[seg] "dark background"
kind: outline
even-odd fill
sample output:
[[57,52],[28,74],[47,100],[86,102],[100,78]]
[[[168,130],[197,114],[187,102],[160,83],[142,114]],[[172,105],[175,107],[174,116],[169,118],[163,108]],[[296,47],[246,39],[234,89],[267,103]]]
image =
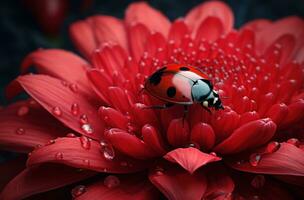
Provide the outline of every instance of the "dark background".
[[[4,105],[8,103],[4,98],[3,91],[5,86],[18,75],[19,67],[21,60],[30,52],[38,48],[61,48],[73,50],[72,44],[68,37],[68,25],[74,21],[81,19],[94,14],[103,14],[116,16],[122,18],[124,14],[124,11],[128,4],[135,1],[127,0],[65,0],[68,4],[67,14],[59,31],[55,34],[50,34],[42,31],[42,28],[49,25],[47,21],[40,25],[37,22],[37,17],[32,16],[34,11],[30,12],[30,7],[34,7],[35,3],[30,6],[24,3],[26,0],[4,0],[0,2],[0,105]],[[239,27],[243,24],[253,19],[259,18],[276,19],[291,15],[304,16],[304,0],[228,0],[227,2],[233,10],[235,15],[235,26]],[[184,15],[193,7],[201,3],[201,0],[154,0],[149,2],[151,5],[160,10],[172,20],[176,18]],[[0,162],[10,157],[10,153],[0,153]],[[40,1],[50,1],[48,0],[37,0]],[[29,1],[35,2],[35,0],[28,0]]]

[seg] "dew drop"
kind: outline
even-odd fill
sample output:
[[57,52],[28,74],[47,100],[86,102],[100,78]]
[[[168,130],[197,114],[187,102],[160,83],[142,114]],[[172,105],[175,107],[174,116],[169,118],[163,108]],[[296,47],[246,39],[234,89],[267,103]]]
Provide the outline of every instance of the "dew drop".
[[257,166],[259,163],[261,159],[261,155],[257,153],[253,153],[255,154],[251,154],[249,160],[250,164],[253,166]]
[[83,114],[80,116],[80,122],[81,124],[85,124],[88,123],[88,119],[87,115]]
[[58,151],[55,155],[55,159],[58,160],[62,160],[63,158],[63,153],[59,152]]
[[265,153],[273,153],[277,151],[280,147],[280,143],[279,143],[275,141],[271,142],[267,145],[267,146],[265,150]]
[[110,188],[114,188],[120,185],[120,181],[118,177],[116,176],[111,175],[107,176],[104,180],[104,184],[106,187],[112,189]]
[[23,128],[17,128],[16,133],[17,135],[21,135],[25,134],[25,129]]
[[71,138],[75,138],[77,136],[73,133],[68,133],[66,136],[66,137]]
[[88,167],[90,167],[90,160],[86,159],[82,161],[84,162],[83,163]]
[[23,116],[27,115],[29,111],[29,107],[27,106],[22,106],[18,109],[17,114],[17,115],[21,117],[22,116]]
[[154,174],[158,176],[163,175],[165,170],[161,167],[159,166],[157,166],[154,170]]
[[71,194],[73,198],[79,197],[80,196],[86,192],[86,187],[83,185],[80,185],[76,186],[76,187],[72,189]]
[[91,146],[91,143],[88,137],[84,136],[82,136],[78,139],[80,139],[81,145],[84,149],[89,150]]
[[85,133],[92,134],[94,131],[90,124],[83,124],[81,127],[84,132],[85,130]]
[[191,147],[195,148],[200,149],[200,147],[197,143],[193,142],[191,142],[191,143],[187,145],[187,147]]
[[79,105],[77,103],[73,103],[71,106],[71,113],[75,116],[77,116],[79,113]]
[[52,139],[50,140],[46,143],[46,145],[50,145],[55,143],[55,140]]
[[287,143],[291,144],[295,146],[299,146],[300,145],[300,141],[299,140],[295,138],[290,138],[292,139],[287,140]]
[[76,93],[78,91],[78,87],[77,84],[73,83],[69,85],[69,87],[71,91]]
[[265,177],[262,175],[257,175],[252,179],[251,183],[252,187],[257,188],[255,189],[259,189],[263,187],[265,183]]
[[209,154],[216,157],[218,155],[214,152],[210,152]]
[[58,116],[58,117],[62,115],[62,112],[60,108],[56,106],[57,107],[53,107],[52,112],[54,115]]
[[112,145],[107,143],[108,142],[102,141],[100,142],[101,148],[101,152],[103,155],[105,159],[109,160],[113,160],[115,157],[115,153],[114,149]]

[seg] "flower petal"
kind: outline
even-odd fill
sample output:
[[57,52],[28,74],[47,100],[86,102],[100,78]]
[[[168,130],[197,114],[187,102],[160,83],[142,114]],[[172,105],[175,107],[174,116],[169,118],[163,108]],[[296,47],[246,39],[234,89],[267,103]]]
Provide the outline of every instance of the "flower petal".
[[222,22],[218,17],[207,17],[207,18],[203,20],[198,29],[196,35],[196,40],[198,41],[202,41],[200,40],[205,39],[212,42],[219,38],[224,32],[224,30]]
[[124,25],[122,21],[121,20],[114,17],[108,16],[97,15],[89,18],[88,21],[91,25],[93,27],[93,31],[95,34],[96,40],[98,41],[99,45],[103,43],[112,42],[114,42],[118,44],[122,47],[127,50],[127,44],[126,33]]
[[149,176],[150,181],[170,200],[201,200],[206,190],[207,186],[207,181],[203,173],[197,171],[193,174],[189,174],[188,172],[183,170],[184,169],[171,167],[164,171],[160,171],[156,170],[151,172]]
[[122,130],[115,128],[111,129],[105,133],[105,136],[109,142],[110,143],[116,148],[127,155],[137,159],[149,159],[149,158],[158,156],[157,153],[152,150],[149,145],[148,145],[144,142],[135,136],[123,130]]
[[51,164],[41,165],[31,167],[24,170],[9,183],[2,192],[0,196],[0,199],[11,200],[18,200],[23,199],[32,195],[68,185],[72,183],[76,182],[95,175],[95,172],[88,171],[84,171],[80,172],[76,169],[71,168],[63,165]]
[[0,139],[1,149],[19,152],[26,153],[32,150],[39,145],[43,145],[50,140],[68,133],[68,129],[65,128],[60,124],[50,115],[43,109],[37,104],[33,105],[27,101],[20,101],[9,106],[5,108],[0,111]]
[[78,197],[74,198],[77,200],[82,200],[103,199],[109,199],[114,200],[127,199],[146,200],[150,200],[159,199],[159,193],[152,184],[142,178],[146,175],[141,174],[134,174],[126,176],[119,176],[119,185],[111,187],[107,187],[103,180],[88,186],[86,192]]
[[90,58],[91,54],[97,47],[97,42],[92,28],[88,22],[83,20],[84,21],[78,21],[74,23],[70,26],[70,35],[74,44],[79,51],[87,58]]
[[219,1],[213,1],[209,2],[203,3],[201,5],[197,6],[188,13],[185,19],[186,23],[187,23],[194,33],[196,33],[201,23],[208,17],[218,17],[221,21],[223,25],[224,31],[225,33],[229,32],[232,28],[234,23],[234,18],[232,10],[223,2]]
[[145,2],[138,2],[136,3],[132,3],[127,9],[125,15],[125,19],[127,24],[130,25],[137,23],[142,23],[152,31],[158,32],[164,35],[165,37],[168,34],[170,26],[170,22],[167,18],[167,17],[157,10],[151,7]]
[[21,71],[26,72],[30,66],[34,65],[40,74],[46,74],[57,78],[62,80],[67,81],[67,84],[77,84],[80,90],[90,98],[94,97],[92,94],[92,90],[89,84],[88,77],[87,79],[86,72],[88,63],[84,60],[78,56],[70,52],[64,50],[56,49],[49,49],[45,50],[39,50],[35,51],[30,54],[23,60],[22,65]]
[[246,149],[252,148],[263,144],[270,140],[273,136],[275,132],[276,128],[276,125],[268,118],[264,118],[266,119],[255,120],[243,125],[234,131],[229,137],[219,144],[214,148],[214,151],[219,152],[223,154],[227,154],[236,153]]
[[[29,95],[30,95],[36,100],[47,110],[52,114],[59,120],[72,129],[80,133],[96,139],[101,138],[103,132],[104,126],[102,122],[98,120],[98,116],[97,107],[89,103],[87,98],[77,91],[73,91],[62,84],[60,80],[44,75],[25,75],[27,76],[22,76],[17,79],[18,81]],[[77,104],[79,108],[79,112],[75,113],[72,112],[72,104]],[[80,122],[83,121],[79,119],[82,117],[86,116],[88,122]],[[82,126],[85,124],[93,130],[88,131]],[[57,112],[54,112],[54,109],[57,110]]]
[[196,124],[195,124],[191,131],[191,142],[193,142],[197,144],[202,148],[208,150],[213,147],[213,146],[215,142],[215,135],[213,129],[210,125],[205,123],[200,122]]
[[190,173],[193,174],[198,168],[211,162],[213,162],[221,160],[222,159],[216,156],[204,153],[197,149],[197,148],[190,147],[188,148],[181,148],[175,149],[167,153],[164,157],[167,160],[172,162],[177,163]]
[[[32,152],[30,157],[28,158],[27,165],[30,166],[47,162],[52,162],[64,164],[70,166],[77,168],[86,169],[103,172],[116,173],[128,173],[137,171],[143,168],[143,165],[137,161],[121,155],[116,152],[103,152],[101,145],[97,142],[93,140],[88,139],[84,136],[78,138],[59,138],[54,140],[53,144],[47,145],[36,150]],[[114,158],[107,158],[106,153],[114,153]],[[123,162],[127,165],[121,163]]]
[[251,30],[255,32],[257,32],[261,31],[271,24],[271,21],[267,19],[258,19],[250,21],[241,27],[241,30],[245,30],[246,29]]
[[160,156],[166,154],[166,149],[164,143],[164,142],[159,132],[158,132],[156,128],[148,124],[146,124],[146,125],[142,127],[142,131],[143,141],[151,147],[154,151],[159,153]]
[[170,122],[167,132],[167,138],[169,143],[174,146],[179,146],[186,145],[189,141],[190,137],[189,130],[189,126],[187,121],[182,119],[175,119]]
[[276,152],[268,154],[263,154],[257,166],[253,166],[248,162],[241,163],[237,162],[230,162],[230,164],[233,168],[238,170],[243,171],[254,173],[259,173],[270,174],[283,175],[304,176],[304,151],[295,146],[291,144],[285,143],[281,143],[280,148]]

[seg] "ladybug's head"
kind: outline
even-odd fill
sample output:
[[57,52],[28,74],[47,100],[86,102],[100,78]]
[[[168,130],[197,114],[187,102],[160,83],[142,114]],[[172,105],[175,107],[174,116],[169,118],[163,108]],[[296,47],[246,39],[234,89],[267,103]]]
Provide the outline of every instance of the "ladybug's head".
[[201,102],[202,105],[207,108],[210,107],[212,107],[216,109],[216,110],[223,109],[225,108],[223,106],[221,100],[217,92],[213,90],[211,92],[205,100]]

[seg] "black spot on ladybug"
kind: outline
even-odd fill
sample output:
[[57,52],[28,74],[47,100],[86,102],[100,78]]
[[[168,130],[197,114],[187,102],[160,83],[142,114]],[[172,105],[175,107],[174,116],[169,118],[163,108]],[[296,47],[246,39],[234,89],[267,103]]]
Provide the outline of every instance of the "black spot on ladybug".
[[153,73],[149,78],[149,82],[154,85],[158,85],[161,81],[162,76],[167,67],[164,67],[160,69]]
[[171,98],[173,98],[175,96],[176,92],[176,91],[175,87],[172,87],[172,86],[168,88],[167,91],[167,96]]
[[180,67],[179,70],[184,71],[188,71],[191,70],[187,67]]

